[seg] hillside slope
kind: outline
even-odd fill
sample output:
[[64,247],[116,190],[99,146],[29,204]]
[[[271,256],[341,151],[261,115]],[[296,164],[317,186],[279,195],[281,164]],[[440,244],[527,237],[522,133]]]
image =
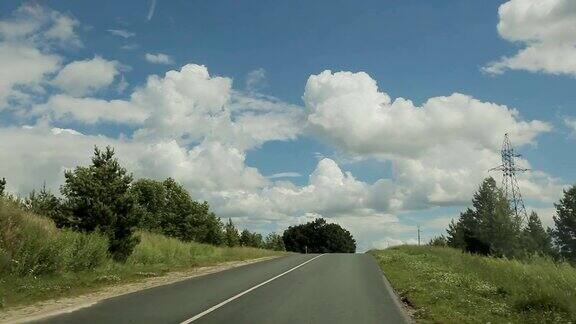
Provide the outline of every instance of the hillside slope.
[[375,257],[384,273],[402,299],[414,308],[414,316],[418,323],[563,323],[576,322],[576,268],[566,264],[560,264],[538,257],[522,262],[467,254],[454,249],[425,246],[399,246],[383,250],[375,250],[368,252]]

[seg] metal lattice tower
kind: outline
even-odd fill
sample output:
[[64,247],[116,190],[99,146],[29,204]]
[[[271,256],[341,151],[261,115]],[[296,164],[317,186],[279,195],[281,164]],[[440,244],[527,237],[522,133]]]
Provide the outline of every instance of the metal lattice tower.
[[517,153],[515,153],[510,141],[508,134],[506,132],[501,151],[502,164],[500,166],[490,169],[490,171],[502,171],[503,175],[502,182],[502,188],[507,199],[516,216],[525,221],[528,219],[527,214],[520,190],[519,189],[518,182],[516,176],[516,172],[527,172],[529,169],[520,168],[516,167],[515,158],[522,156]]

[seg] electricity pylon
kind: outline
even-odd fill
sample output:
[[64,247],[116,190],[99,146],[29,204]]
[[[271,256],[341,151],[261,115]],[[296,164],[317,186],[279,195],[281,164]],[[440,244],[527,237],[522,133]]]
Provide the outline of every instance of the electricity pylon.
[[503,175],[502,182],[502,188],[507,199],[516,216],[525,221],[528,219],[526,210],[518,184],[516,176],[516,172],[525,172],[530,169],[518,168],[515,163],[515,158],[521,157],[521,155],[515,152],[511,144],[508,134],[506,132],[501,151],[502,164],[500,166],[490,169],[490,171],[502,171]]

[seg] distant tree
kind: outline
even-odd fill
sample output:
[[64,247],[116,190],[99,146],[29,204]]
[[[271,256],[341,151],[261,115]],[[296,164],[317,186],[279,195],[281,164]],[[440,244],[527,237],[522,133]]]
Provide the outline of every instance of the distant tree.
[[[194,222],[190,224],[195,230],[194,240],[200,242],[215,245],[222,245],[225,243],[224,226],[220,218],[216,216],[213,212],[206,212],[200,214],[200,218]],[[209,206],[207,202],[205,202],[200,206],[204,206],[203,209],[208,210]]]
[[6,183],[7,183],[5,178],[1,178],[3,179],[0,179],[0,196],[3,196],[4,194],[5,189],[6,187]]
[[223,244],[224,238],[222,221],[211,211],[207,202],[201,203],[194,201],[186,189],[172,178],[168,178],[163,181],[159,181],[148,179],[141,179],[135,182],[131,190],[138,204],[139,227],[186,241],[194,241],[218,245]]
[[564,190],[564,195],[556,205],[555,203],[556,210],[556,214],[554,217],[554,221],[556,226],[556,230],[554,233],[555,241],[559,248],[560,255],[565,258],[573,262],[576,262],[576,184],[567,190]]
[[132,176],[122,167],[114,156],[114,150],[109,146],[103,151],[95,147],[91,165],[87,167],[77,167],[72,171],[65,171],[65,184],[60,188],[65,199],[64,206],[70,213],[71,221],[70,226],[77,230],[86,232],[101,231],[109,237],[109,251],[115,260],[124,262],[138,242],[138,238],[133,235],[133,229],[137,222],[134,213],[135,200],[129,191],[132,180]]
[[33,190],[24,201],[24,205],[25,209],[33,213],[51,218],[55,223],[58,228],[69,227],[71,226],[70,218],[64,208],[63,208],[61,200],[43,185],[42,189],[38,191]]
[[458,221],[453,221],[451,222],[447,231],[448,235],[447,241],[449,246],[461,249],[468,252],[473,253],[488,255],[490,251],[488,245],[479,239],[479,233],[480,221],[477,216],[479,215],[469,208],[460,214]]
[[304,253],[306,250],[310,253],[354,253],[356,249],[356,242],[349,232],[336,224],[329,224],[323,218],[319,218],[309,223],[289,227],[282,236],[286,250],[289,251]]
[[468,252],[486,255],[491,254],[491,255],[512,257],[518,254],[520,250],[521,220],[513,215],[506,198],[500,189],[496,185],[494,178],[488,178],[484,180],[479,189],[474,195],[472,202],[473,208],[468,208],[465,212],[461,213],[459,219],[449,225],[447,242],[449,246],[456,247]]
[[531,214],[530,214],[527,226],[522,230],[523,238],[524,248],[527,252],[531,254],[536,253],[544,255],[554,255],[553,251],[552,238],[549,231],[545,230],[542,225],[541,221],[537,214],[533,210]]
[[264,246],[266,249],[280,251],[285,251],[285,249],[284,242],[281,235],[275,233],[272,233],[268,234],[264,242]]
[[225,226],[224,231],[225,238],[224,240],[225,244],[229,247],[233,247],[239,245],[240,237],[238,231],[234,225],[231,219],[229,217],[229,219]]
[[163,182],[149,179],[139,179],[132,184],[131,191],[137,202],[138,212],[138,227],[154,232],[158,232],[164,234],[168,232],[173,232],[173,230],[164,228],[163,227],[169,217],[166,210],[169,203],[167,195],[167,190]]
[[518,255],[521,250],[520,242],[521,232],[521,219],[515,215],[509,206],[509,202],[501,190],[497,187],[494,178],[488,178],[482,184],[479,191],[474,196],[473,203],[480,222],[479,235],[479,239],[489,246],[490,255],[513,257]]
[[245,229],[241,232],[240,237],[240,245],[243,246],[262,248],[264,244],[262,237],[262,235],[258,233],[253,233],[246,229]]
[[443,247],[448,245],[448,243],[447,238],[443,235],[433,237],[429,242],[428,245],[433,246]]

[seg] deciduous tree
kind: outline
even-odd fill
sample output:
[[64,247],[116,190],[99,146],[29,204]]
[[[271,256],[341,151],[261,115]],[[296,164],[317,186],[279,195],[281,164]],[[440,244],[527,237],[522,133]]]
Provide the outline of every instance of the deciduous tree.
[[306,251],[310,253],[354,253],[356,249],[356,242],[350,233],[339,225],[327,223],[325,219],[320,218],[308,223],[289,227],[282,236],[286,250],[289,251],[304,253]]

